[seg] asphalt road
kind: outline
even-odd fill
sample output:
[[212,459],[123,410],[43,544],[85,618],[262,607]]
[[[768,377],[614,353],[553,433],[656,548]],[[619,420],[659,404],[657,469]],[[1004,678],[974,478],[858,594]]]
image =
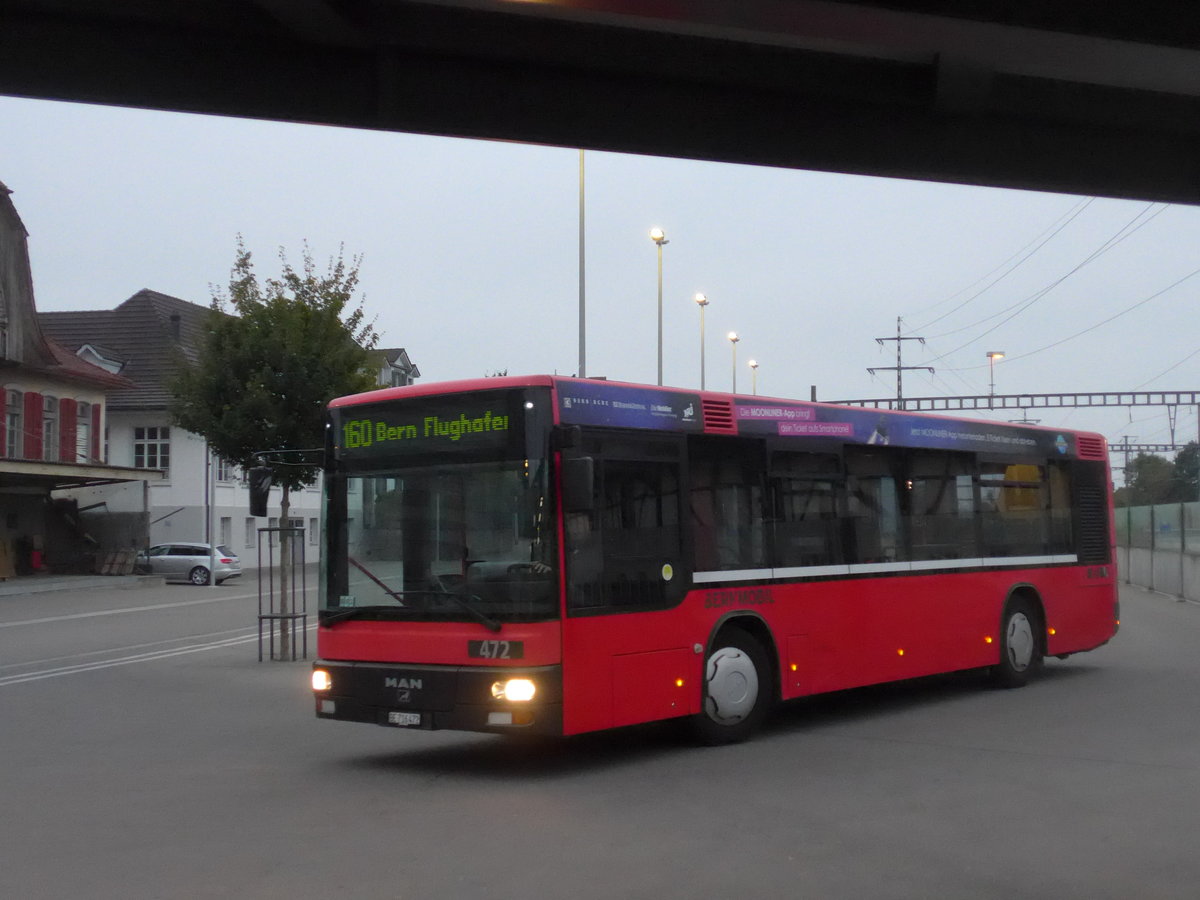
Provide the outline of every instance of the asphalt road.
[[1200,895],[1200,607],[1133,589],[1123,591],[1123,630],[1108,647],[1063,662],[1051,660],[1043,677],[1024,689],[998,692],[971,673],[828,696],[784,705],[752,743],[722,748],[694,748],[672,726],[656,725],[560,741],[516,741],[485,735],[404,732],[313,718],[305,663],[257,663],[254,585],[230,583],[218,588],[171,587],[0,598],[0,897],[7,898],[650,898],[1189,898]]

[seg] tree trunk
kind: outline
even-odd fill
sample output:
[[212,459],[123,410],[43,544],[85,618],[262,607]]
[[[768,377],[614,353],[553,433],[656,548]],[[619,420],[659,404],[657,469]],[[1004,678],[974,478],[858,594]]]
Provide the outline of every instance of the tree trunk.
[[280,634],[280,658],[285,660],[290,657],[291,620],[286,618],[292,607],[291,599],[290,558],[291,551],[290,518],[289,488],[284,484],[281,491],[281,512],[279,521],[280,531],[280,576],[279,580],[280,592],[279,612],[284,618],[279,618]]

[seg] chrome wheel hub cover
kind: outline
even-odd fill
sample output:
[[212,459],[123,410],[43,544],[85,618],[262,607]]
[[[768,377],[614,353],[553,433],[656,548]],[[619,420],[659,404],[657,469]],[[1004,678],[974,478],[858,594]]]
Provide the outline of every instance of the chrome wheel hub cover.
[[1018,612],[1009,619],[1006,636],[1006,645],[1009,663],[1015,671],[1021,672],[1028,668],[1032,661],[1034,649],[1034,638],[1031,623],[1025,614]]
[[724,725],[734,725],[746,718],[754,708],[759,691],[758,674],[751,658],[741,649],[726,647],[718,650],[709,657],[706,670],[707,692],[706,713],[714,722]]

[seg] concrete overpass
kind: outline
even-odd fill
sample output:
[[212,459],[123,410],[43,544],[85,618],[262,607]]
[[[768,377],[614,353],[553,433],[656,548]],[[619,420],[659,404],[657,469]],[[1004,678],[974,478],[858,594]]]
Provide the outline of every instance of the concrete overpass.
[[1186,203],[1200,202],[1200,17],[1193,5],[1154,0],[1119,5],[1083,0],[625,0],[194,0],[181,4],[127,0],[7,0],[0,8],[0,94],[570,146],[766,165]]

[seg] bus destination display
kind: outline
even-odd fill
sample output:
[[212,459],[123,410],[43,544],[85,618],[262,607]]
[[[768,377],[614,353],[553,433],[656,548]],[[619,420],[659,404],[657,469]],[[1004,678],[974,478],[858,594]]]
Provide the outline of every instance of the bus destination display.
[[470,417],[464,412],[456,419],[445,420],[435,415],[423,417],[418,425],[412,422],[394,424],[384,419],[357,419],[342,423],[342,446],[347,449],[359,449],[390,442],[446,439],[450,441],[458,441],[465,435],[507,431],[509,427],[509,415],[494,415],[491,409],[478,416]]
[[466,395],[457,403],[440,397],[436,403],[420,402],[357,407],[334,411],[335,441],[343,458],[401,454],[453,453],[483,449],[503,449],[510,445],[512,438],[523,432],[523,417],[512,412],[511,398],[505,394],[491,394],[486,396]]

